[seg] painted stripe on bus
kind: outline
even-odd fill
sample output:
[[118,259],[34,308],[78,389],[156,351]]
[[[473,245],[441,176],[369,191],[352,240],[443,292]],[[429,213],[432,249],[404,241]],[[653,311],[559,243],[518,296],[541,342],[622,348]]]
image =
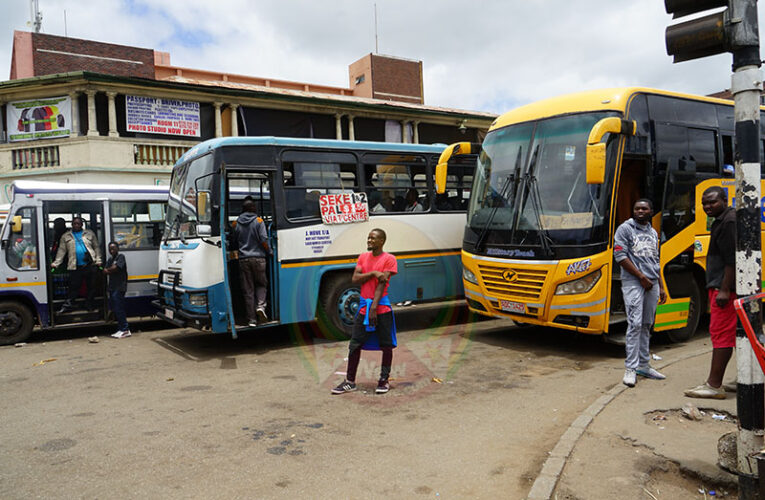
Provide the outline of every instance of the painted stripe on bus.
[[675,320],[677,321],[672,321],[668,322],[660,323],[655,324],[654,329],[656,330],[665,328],[669,326],[677,325],[680,326],[680,325],[684,326],[687,324],[687,320]]
[[688,301],[669,304],[661,304],[657,306],[656,314],[665,314],[675,312],[689,311],[690,301],[689,299]]
[[150,275],[140,275],[128,276],[128,281],[134,281],[147,280],[156,279],[158,276],[158,274],[152,274]]
[[11,288],[16,287],[31,286],[35,286],[46,285],[46,282],[30,282],[26,283],[21,282],[17,283],[6,283],[0,284],[0,288]]
[[[281,263],[281,268],[290,268],[307,267],[319,265],[352,264],[358,262],[358,256],[344,258],[333,258],[304,260],[295,260]],[[438,251],[440,252],[416,253],[407,254],[401,253],[394,254],[399,261],[403,260],[419,258],[433,257],[456,256],[460,255],[460,251]]]

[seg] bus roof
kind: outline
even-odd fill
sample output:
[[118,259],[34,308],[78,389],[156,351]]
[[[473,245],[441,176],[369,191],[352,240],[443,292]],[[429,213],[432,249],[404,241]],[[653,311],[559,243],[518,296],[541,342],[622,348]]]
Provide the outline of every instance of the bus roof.
[[362,149],[372,151],[397,152],[404,153],[441,153],[447,144],[432,144],[390,143],[384,142],[297,138],[264,136],[256,137],[223,137],[208,140],[197,145],[190,149],[179,159],[178,164],[217,148],[231,146],[279,146],[294,147],[340,149],[350,150],[355,149]]
[[169,186],[141,185],[92,184],[65,183],[42,181],[17,180],[12,183],[12,189],[14,194],[63,193],[166,193],[169,191]]
[[522,106],[499,116],[490,127],[489,131],[513,124],[526,122],[556,116],[583,112],[604,111],[615,111],[624,112],[632,96],[638,93],[655,94],[732,105],[732,101],[715,98],[680,93],[641,87],[626,87],[622,88],[615,88],[601,89],[563,95],[546,99]]

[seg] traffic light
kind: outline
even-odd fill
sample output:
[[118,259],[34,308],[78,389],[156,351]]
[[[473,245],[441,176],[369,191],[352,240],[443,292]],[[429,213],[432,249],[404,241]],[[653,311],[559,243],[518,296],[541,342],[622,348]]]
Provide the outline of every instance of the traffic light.
[[749,55],[740,63],[759,64],[759,44],[757,14],[757,0],[665,0],[666,13],[673,14],[674,19],[725,6],[724,10],[688,21],[670,26],[666,29],[665,37],[667,53],[673,57],[675,63],[704,57],[721,53],[742,51]]

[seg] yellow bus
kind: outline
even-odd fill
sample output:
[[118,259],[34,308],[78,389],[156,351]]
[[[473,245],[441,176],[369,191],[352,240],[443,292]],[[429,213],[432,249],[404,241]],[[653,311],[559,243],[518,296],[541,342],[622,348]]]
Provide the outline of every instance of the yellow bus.
[[526,105],[496,118],[482,144],[459,143],[449,146],[440,157],[436,175],[437,193],[449,192],[450,176],[445,163],[454,155],[480,152],[470,197],[462,249],[463,281],[468,306],[475,313],[592,334],[608,334],[611,325],[626,320],[618,267],[613,258],[613,236],[618,225],[630,217],[633,203],[642,196],[654,201],[653,226],[661,237],[660,257],[662,277],[669,299],[657,308],[654,331],[666,331],[673,341],[683,341],[694,335],[701,313],[707,310],[704,270],[710,224],[700,205],[701,192],[713,184],[727,188],[730,202],[734,203],[734,109],[732,101],[636,87],[592,91],[557,97]]

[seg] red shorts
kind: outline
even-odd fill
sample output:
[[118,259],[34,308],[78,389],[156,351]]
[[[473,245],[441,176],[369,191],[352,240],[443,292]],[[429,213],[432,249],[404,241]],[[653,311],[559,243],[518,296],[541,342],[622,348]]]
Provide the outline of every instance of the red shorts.
[[736,298],[735,292],[730,294],[730,298],[726,305],[722,308],[717,305],[715,299],[719,290],[711,288],[708,290],[710,309],[710,318],[709,331],[713,348],[730,348],[735,347],[737,318],[733,303]]

